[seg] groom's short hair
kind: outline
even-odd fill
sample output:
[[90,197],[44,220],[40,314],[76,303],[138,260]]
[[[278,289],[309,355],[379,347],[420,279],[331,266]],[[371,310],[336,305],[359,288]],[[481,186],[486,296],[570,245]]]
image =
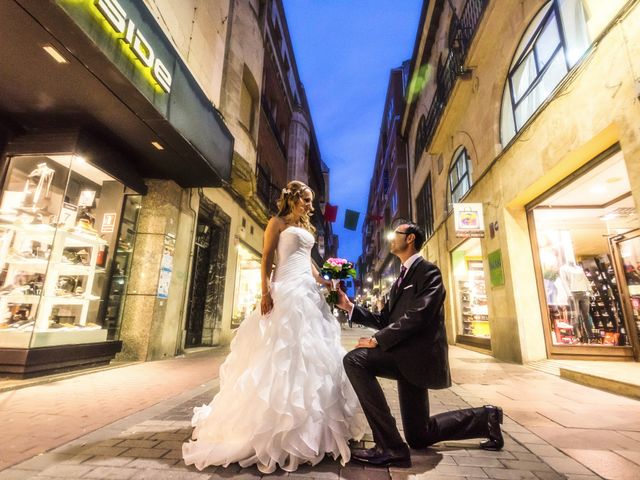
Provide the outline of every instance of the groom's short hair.
[[413,222],[409,221],[403,221],[402,225],[403,224],[407,226],[405,230],[406,234],[413,234],[415,238],[414,245],[417,251],[420,251],[425,241],[426,237],[424,229],[417,224]]

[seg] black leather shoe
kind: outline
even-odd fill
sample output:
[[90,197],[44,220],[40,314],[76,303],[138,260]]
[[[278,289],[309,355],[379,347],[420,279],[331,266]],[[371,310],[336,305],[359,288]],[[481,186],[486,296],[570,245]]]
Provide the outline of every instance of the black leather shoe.
[[504,441],[501,430],[500,424],[503,424],[503,412],[500,407],[490,406],[484,406],[487,413],[487,423],[489,438],[488,440],[481,442],[480,447],[485,450],[498,451],[502,449],[504,445]]
[[408,447],[405,446],[394,449],[385,449],[377,446],[369,449],[351,449],[351,460],[365,465],[377,467],[397,467],[406,468],[411,467],[411,459]]

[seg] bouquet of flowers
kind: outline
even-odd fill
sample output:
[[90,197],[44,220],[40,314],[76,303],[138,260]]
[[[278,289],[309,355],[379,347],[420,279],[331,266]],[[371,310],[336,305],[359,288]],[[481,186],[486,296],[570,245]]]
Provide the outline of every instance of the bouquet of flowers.
[[356,274],[353,263],[341,258],[330,258],[325,261],[321,269],[321,275],[326,279],[330,280],[332,284],[331,291],[327,297],[327,301],[332,308],[338,301],[338,295],[337,288],[339,287],[340,281],[350,277],[355,278]]

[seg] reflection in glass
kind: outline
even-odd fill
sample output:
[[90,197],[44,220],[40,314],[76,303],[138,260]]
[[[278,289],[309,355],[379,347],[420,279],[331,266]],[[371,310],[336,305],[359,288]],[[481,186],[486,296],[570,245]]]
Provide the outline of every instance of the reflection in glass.
[[243,246],[241,244],[238,248],[238,270],[234,300],[234,305],[232,319],[232,328],[239,326],[242,321],[259,305],[261,294],[261,282],[260,278],[261,270],[260,258]]

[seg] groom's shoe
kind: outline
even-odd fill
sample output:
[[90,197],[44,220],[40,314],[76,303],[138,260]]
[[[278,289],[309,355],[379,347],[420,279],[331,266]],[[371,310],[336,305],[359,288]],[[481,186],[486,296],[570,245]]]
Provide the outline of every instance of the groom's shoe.
[[503,412],[500,407],[490,406],[484,406],[487,416],[488,440],[481,442],[480,446],[482,449],[496,451],[501,450],[504,445],[504,441],[501,430],[500,424],[503,424]]
[[351,449],[351,459],[359,463],[376,467],[390,467],[390,466],[406,468],[411,467],[411,458],[408,446],[404,445],[400,447],[391,449],[384,449],[378,446],[368,449]]

